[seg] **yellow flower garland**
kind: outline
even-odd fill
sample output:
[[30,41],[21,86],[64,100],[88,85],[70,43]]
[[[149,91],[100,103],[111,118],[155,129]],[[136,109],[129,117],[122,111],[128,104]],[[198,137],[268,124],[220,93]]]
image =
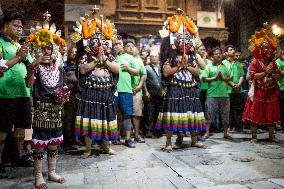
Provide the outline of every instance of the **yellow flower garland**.
[[39,47],[43,46],[47,46],[45,45],[50,42],[51,43],[55,43],[61,46],[61,47],[65,47],[66,45],[66,44],[65,40],[58,36],[59,35],[54,34],[49,30],[45,28],[42,28],[44,29],[40,29],[36,34],[31,34],[28,36],[26,41],[29,42],[33,43],[37,46]]
[[95,22],[94,20],[90,27],[88,27],[88,20],[83,20],[82,26],[83,38],[85,39],[89,39],[94,33],[96,27],[98,27],[102,32],[106,39],[111,39],[113,35],[113,30],[109,21],[107,23],[107,29],[104,27],[103,29],[101,23],[95,20]]
[[259,31],[255,32],[255,33],[252,37],[250,41],[251,44],[249,49],[254,52],[255,48],[259,48],[265,40],[269,42],[272,46],[273,48],[277,48],[279,44],[277,37],[270,33],[267,29],[263,28]]
[[43,45],[44,46],[47,44],[45,43],[52,42],[53,42],[53,35],[51,31],[45,28],[44,28],[40,30],[36,33],[37,38],[38,36],[39,43],[40,41]]
[[104,35],[106,39],[111,39],[113,35],[113,30],[111,26],[109,20],[107,23],[107,31],[105,27],[102,29],[102,27],[101,23],[97,22],[97,25],[100,30],[101,30]]
[[88,28],[88,20],[83,20],[82,26],[83,38],[84,39],[89,39],[93,34],[96,27],[96,21],[93,22],[90,28]]
[[[178,15],[173,15],[169,20],[169,30],[173,33],[177,32],[180,28],[182,21],[185,25],[185,26],[189,32],[193,35],[195,35],[196,34],[195,27],[194,23],[188,18],[186,18],[182,15],[176,16]],[[174,26],[174,21],[177,20],[177,24],[178,25]]]
[[[181,20],[179,16],[178,19],[176,15],[175,15],[173,16],[169,19],[169,28],[172,33],[174,33],[178,31],[181,25]],[[177,20],[178,20],[176,27],[174,27],[174,21]]]

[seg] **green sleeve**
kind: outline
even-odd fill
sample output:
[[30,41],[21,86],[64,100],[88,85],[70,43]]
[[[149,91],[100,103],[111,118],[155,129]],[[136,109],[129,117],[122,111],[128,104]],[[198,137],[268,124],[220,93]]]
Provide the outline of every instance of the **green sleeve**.
[[224,75],[227,77],[231,77],[232,75],[232,69],[229,70],[225,65],[224,70]]
[[240,65],[240,75],[244,77],[245,77],[244,69],[243,68],[241,62]]
[[209,77],[209,73],[210,69],[209,67],[207,68],[201,72],[201,79],[204,78],[208,78]]
[[142,65],[140,71],[141,76],[142,75],[146,75],[147,74],[146,69],[144,65]]
[[278,59],[274,62],[276,62],[278,69],[283,70],[281,68],[280,59]]
[[1,42],[0,45],[0,55],[3,59],[3,46]]
[[134,69],[139,69],[139,68],[136,63],[135,61],[137,60],[131,55],[129,55],[129,59],[128,59],[130,62],[130,67]]

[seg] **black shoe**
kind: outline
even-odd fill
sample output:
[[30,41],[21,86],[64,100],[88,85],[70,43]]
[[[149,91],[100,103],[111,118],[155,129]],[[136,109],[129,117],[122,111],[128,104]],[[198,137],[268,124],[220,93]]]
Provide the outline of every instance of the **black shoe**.
[[128,139],[130,140],[125,140],[125,145],[130,148],[136,148],[135,144],[132,140]]
[[0,179],[8,178],[8,176],[7,172],[4,167],[1,166],[0,169]]
[[138,143],[145,143],[145,140],[140,137],[139,138],[135,138],[134,141]]

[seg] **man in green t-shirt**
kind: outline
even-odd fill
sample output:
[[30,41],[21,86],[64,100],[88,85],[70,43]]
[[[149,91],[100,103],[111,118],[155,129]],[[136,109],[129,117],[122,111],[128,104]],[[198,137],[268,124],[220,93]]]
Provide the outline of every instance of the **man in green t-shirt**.
[[18,12],[12,11],[4,14],[0,35],[0,68],[2,72],[0,79],[0,151],[0,179],[8,176],[1,162],[1,158],[4,147],[4,142],[8,133],[14,128],[15,144],[15,156],[16,158],[15,163],[19,163],[20,161],[25,135],[24,129],[27,129],[31,127],[31,114],[30,91],[26,86],[25,79],[27,73],[26,64],[32,62],[27,59],[28,48],[24,47],[21,47],[18,41],[23,33],[23,15]]
[[[281,121],[282,131],[284,131],[284,44],[282,44],[282,46],[280,50],[281,55],[280,56],[276,61],[276,63],[278,67],[281,72],[281,76],[282,76],[278,81],[278,82],[280,89],[280,93],[279,104],[281,116]],[[283,41],[282,43],[284,43]]]
[[241,119],[242,119],[242,115],[244,104],[243,100],[244,101],[242,88],[242,84],[244,80],[244,71],[241,63],[239,59],[240,59],[240,52],[236,52],[234,46],[230,45],[227,45],[225,49],[226,58],[223,62],[229,70],[232,78],[233,86],[229,86],[228,89],[229,94],[230,98],[230,124],[231,130],[234,130],[238,132],[242,132],[243,130],[243,125]]
[[[201,79],[200,84],[200,101],[204,111],[205,111],[205,104],[207,92],[208,87],[208,83],[207,82],[203,82],[201,78],[199,79]],[[205,64],[206,64],[206,67],[207,67],[211,64],[211,60],[210,60],[205,57],[206,55],[206,50],[204,45],[202,43],[201,45],[197,47],[197,52],[199,53],[195,55],[198,56],[203,59]],[[199,76],[201,76],[203,72],[204,72],[206,68],[205,69],[202,69],[200,66],[199,69]]]
[[139,72],[138,76],[134,76],[132,80],[133,94],[133,110],[132,119],[134,127],[135,135],[135,141],[139,143],[143,143],[146,141],[141,138],[139,134],[140,132],[140,119],[142,115],[143,105],[142,92],[142,88],[146,79],[146,70],[143,61],[139,56],[139,54],[138,49],[133,45],[135,44],[131,41],[127,41],[125,44],[125,52],[134,56],[135,61],[134,63],[135,69]]
[[126,146],[131,148],[135,148],[135,146],[134,142],[130,139],[130,135],[132,126],[131,117],[133,113],[133,89],[132,82],[133,76],[138,75],[139,73],[135,65],[135,60],[133,56],[124,52],[124,46],[122,40],[117,40],[114,44],[114,49],[116,57],[116,61],[120,66],[119,77],[117,85],[118,98],[117,103],[121,112],[123,116],[123,126],[126,132],[125,142]]
[[[198,56],[203,59],[205,64],[206,64],[206,68],[204,69],[201,67],[199,67],[198,72],[199,70],[200,84],[200,102],[202,106],[204,113],[205,111],[205,106],[206,98],[207,94],[208,84],[207,82],[203,82],[202,78],[200,77],[202,76],[204,71],[212,64],[211,60],[207,59],[206,56],[206,50],[204,45],[202,44],[198,46],[197,47],[197,52],[199,53],[195,55]],[[204,141],[205,140],[204,133],[205,132],[200,132],[198,138],[198,140]]]
[[222,56],[220,48],[214,48],[210,53],[213,59],[212,63],[204,72],[202,76],[203,81],[208,82],[207,98],[206,102],[207,116],[207,120],[208,124],[205,136],[208,138],[209,136],[209,132],[210,126],[215,116],[220,110],[220,115],[224,128],[224,138],[230,139],[231,138],[228,134],[229,122],[229,117],[230,101],[229,97],[228,88],[229,84],[232,85],[230,73],[225,64],[222,63]]

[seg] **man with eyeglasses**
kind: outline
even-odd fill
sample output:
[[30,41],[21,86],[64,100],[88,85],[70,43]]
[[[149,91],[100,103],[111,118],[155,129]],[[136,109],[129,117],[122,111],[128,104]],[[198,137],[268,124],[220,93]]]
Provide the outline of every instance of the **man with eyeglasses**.
[[22,153],[25,134],[24,128],[25,129],[31,128],[31,114],[30,91],[26,86],[25,79],[27,72],[26,65],[31,62],[31,56],[27,58],[28,50],[25,46],[22,47],[18,42],[23,33],[23,24],[24,20],[23,15],[18,12],[13,11],[4,13],[4,16],[0,26],[1,29],[0,34],[0,68],[1,72],[0,77],[0,145],[0,178],[6,178],[7,174],[1,161],[1,158],[7,133],[14,131],[15,149],[16,164],[20,163]]

